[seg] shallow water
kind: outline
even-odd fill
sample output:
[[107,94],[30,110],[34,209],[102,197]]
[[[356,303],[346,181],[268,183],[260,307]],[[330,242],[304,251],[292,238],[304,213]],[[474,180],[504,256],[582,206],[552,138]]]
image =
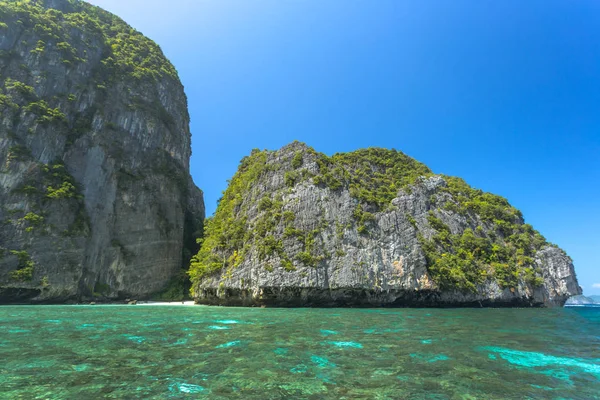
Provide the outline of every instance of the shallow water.
[[188,398],[238,399],[503,399],[512,398],[589,399],[600,398],[600,309],[279,309],[155,306],[0,306],[0,399]]

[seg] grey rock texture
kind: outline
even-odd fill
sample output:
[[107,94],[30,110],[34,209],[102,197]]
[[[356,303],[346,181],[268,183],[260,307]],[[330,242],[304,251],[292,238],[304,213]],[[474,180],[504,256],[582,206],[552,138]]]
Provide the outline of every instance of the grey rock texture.
[[[218,233],[222,238],[213,243],[210,229],[198,258],[193,263],[192,270],[201,271],[193,279],[195,301],[201,304],[291,306],[561,306],[571,295],[581,294],[571,259],[560,249],[545,244],[533,260],[539,277],[544,279],[542,285],[531,285],[521,276],[513,286],[502,288],[494,278],[478,284],[475,291],[454,290],[440,287],[431,276],[421,240],[431,239],[435,233],[428,219],[432,213],[448,227],[452,234],[461,234],[468,228],[484,227],[480,236],[492,235],[493,226],[474,213],[465,215],[444,209],[441,205],[454,201],[452,195],[443,190],[447,185],[446,178],[434,175],[418,178],[414,184],[398,190],[389,207],[382,211],[371,209],[374,218],[366,224],[368,231],[361,234],[355,213],[359,200],[352,196],[347,183],[335,189],[316,183],[314,176],[321,174],[317,154],[305,145],[296,142],[277,151],[267,152],[259,176],[239,185],[246,188],[241,194],[232,192],[233,216],[229,221],[244,220],[244,244],[238,246],[235,254],[220,249],[232,247],[228,234]],[[312,232],[313,265],[306,265],[299,256],[306,248],[306,242],[286,233],[286,214],[294,221],[287,226],[303,232]],[[294,158],[303,155],[302,174],[308,177],[292,185],[286,185]],[[259,224],[272,221],[267,234],[274,250],[261,255],[262,239],[257,240]],[[261,199],[266,196],[274,201],[279,197],[280,210],[261,211]],[[213,245],[212,256],[202,254]],[[236,185],[242,180],[234,178],[231,184]]]
[[585,296],[583,295],[578,295],[572,297],[568,299],[565,305],[575,306],[590,305],[600,305],[594,298]]
[[175,71],[157,46],[114,16],[86,3],[73,0],[46,0],[24,5],[11,1],[0,2],[0,302],[54,302],[93,297],[110,299],[147,297],[164,289],[195,251],[195,238],[201,230],[204,213],[202,192],[194,185],[189,174],[190,136],[186,96]]

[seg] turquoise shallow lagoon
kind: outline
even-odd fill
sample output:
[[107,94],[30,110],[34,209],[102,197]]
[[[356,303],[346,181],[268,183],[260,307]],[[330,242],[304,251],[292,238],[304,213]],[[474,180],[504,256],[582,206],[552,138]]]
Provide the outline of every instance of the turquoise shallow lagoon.
[[0,307],[0,399],[163,399],[167,398],[216,399],[513,399],[600,399],[600,308],[550,309],[272,309],[189,306],[16,306]]

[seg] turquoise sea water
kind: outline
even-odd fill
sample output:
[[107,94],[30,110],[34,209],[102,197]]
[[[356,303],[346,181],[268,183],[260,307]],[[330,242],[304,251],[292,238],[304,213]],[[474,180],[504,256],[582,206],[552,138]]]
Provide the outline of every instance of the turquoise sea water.
[[0,307],[0,399],[7,399],[161,399],[165,398],[250,399],[488,399],[591,399],[600,398],[600,309],[271,309],[188,306],[139,306],[20,306]]

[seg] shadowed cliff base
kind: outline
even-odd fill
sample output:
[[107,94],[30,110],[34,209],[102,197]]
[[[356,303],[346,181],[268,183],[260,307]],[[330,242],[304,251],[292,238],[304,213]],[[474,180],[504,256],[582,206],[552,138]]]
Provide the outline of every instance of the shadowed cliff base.
[[28,304],[33,299],[40,295],[42,290],[40,289],[16,288],[0,288],[0,304]]
[[401,308],[406,307],[429,308],[433,307],[446,308],[462,307],[479,308],[491,308],[514,307],[528,308],[535,307],[562,307],[568,298],[555,298],[546,302],[542,302],[533,297],[521,296],[516,296],[496,300],[474,295],[466,295],[458,292],[452,293],[436,291],[419,291],[397,290],[382,291],[370,289],[350,288],[325,289],[321,288],[287,288],[272,287],[261,288],[257,291],[246,289],[204,289],[198,293],[195,299],[196,304],[227,306],[294,307],[360,307],[369,308],[380,307]]

